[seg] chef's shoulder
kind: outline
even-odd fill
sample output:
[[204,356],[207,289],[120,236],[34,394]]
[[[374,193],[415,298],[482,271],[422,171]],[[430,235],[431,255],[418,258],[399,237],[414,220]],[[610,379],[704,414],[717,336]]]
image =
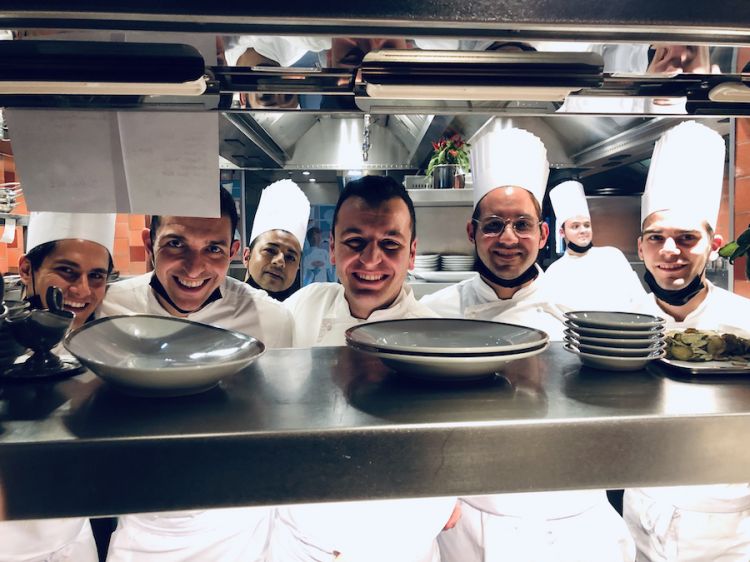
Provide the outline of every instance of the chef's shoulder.
[[283,303],[284,308],[290,312],[296,318],[300,315],[313,308],[317,310],[327,310],[331,308],[339,297],[343,295],[344,291],[343,286],[338,283],[328,282],[314,282],[302,288],[286,299]]
[[146,273],[141,275],[118,281],[109,285],[104,299],[96,312],[96,317],[102,317],[125,314],[133,314],[146,313],[147,309],[148,289],[151,276],[151,273]]
[[630,263],[624,253],[618,248],[610,246],[603,246],[601,247],[595,247],[591,249],[596,251],[597,255],[600,256],[600,259],[605,260],[611,264],[615,265],[630,266]]
[[291,317],[287,310],[279,302],[268,295],[266,291],[252,287],[246,283],[230,277],[227,277],[224,284],[224,296],[235,311],[235,315],[239,316],[245,313],[249,308],[256,309],[260,315],[266,314],[271,317],[281,319],[287,319]]
[[464,280],[459,283],[453,284],[430,294],[424,295],[418,302],[426,307],[437,316],[446,317],[461,317],[461,299],[460,292],[461,288],[470,282],[470,280]]

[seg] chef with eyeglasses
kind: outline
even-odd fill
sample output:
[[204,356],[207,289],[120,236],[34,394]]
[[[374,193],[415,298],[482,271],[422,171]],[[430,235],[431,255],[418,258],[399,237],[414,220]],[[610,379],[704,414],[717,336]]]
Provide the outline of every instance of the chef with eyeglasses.
[[554,304],[556,300],[544,281],[544,273],[536,262],[539,251],[547,242],[549,230],[541,215],[541,204],[546,188],[549,171],[546,148],[539,138],[525,130],[509,128],[494,130],[474,142],[471,154],[474,183],[474,212],[466,227],[468,238],[476,250],[475,268],[479,275],[426,296],[419,300],[442,316],[493,320],[530,326],[547,332],[552,340],[563,340],[563,312]]
[[619,249],[609,246],[594,246],[591,218],[583,186],[579,181],[565,181],[551,190],[549,195],[559,226],[559,230],[566,243],[566,253],[548,267],[545,273],[545,281],[556,288],[557,303],[569,310],[602,310],[627,311],[631,309],[634,302],[644,297],[645,293],[638,277],[625,256]]
[[[502,129],[487,134],[475,142],[472,152],[475,198],[475,211],[466,228],[469,238],[476,248],[479,276],[443,290],[420,301],[446,316],[489,319],[535,327],[550,333],[553,339],[562,339],[562,324],[552,291],[544,285],[544,275],[536,264],[537,253],[546,243],[549,230],[541,219],[541,200],[545,192],[548,170],[545,146],[535,135],[521,129]],[[609,503],[604,490],[498,494],[461,498],[462,516],[454,528],[441,533],[438,538],[443,562],[632,562],[636,551],[624,522]]]
[[[107,277],[112,267],[111,255],[114,243],[115,214],[38,212],[31,214],[27,234],[27,252],[20,258],[19,269],[22,281],[25,285],[27,298],[35,308],[47,308],[46,291],[49,286],[62,289],[64,308],[76,315],[72,327],[80,327],[89,319],[104,297]],[[85,518],[59,518],[55,519],[0,522],[0,562],[98,562],[97,551],[89,520]]]
[[[715,232],[719,213],[725,162],[725,144],[721,136],[710,128],[689,120],[667,131],[655,145],[642,202],[642,233],[638,241],[639,254],[646,266],[646,281],[652,292],[637,304],[635,311],[661,316],[667,320],[667,330],[693,328],[746,335],[750,332],[750,300],[715,286],[706,277],[706,266],[723,242]],[[624,498],[624,516],[636,541],[639,561],[658,562],[745,562],[750,560],[750,484],[738,484],[632,489],[626,490]],[[717,459],[716,462],[731,462],[731,459]]]

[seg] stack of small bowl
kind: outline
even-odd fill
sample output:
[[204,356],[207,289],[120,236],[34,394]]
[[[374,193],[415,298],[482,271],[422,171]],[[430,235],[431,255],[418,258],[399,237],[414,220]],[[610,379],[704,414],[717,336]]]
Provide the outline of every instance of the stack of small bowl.
[[24,300],[18,301],[9,300],[4,303],[6,312],[0,320],[0,371],[13,364],[19,356],[23,355],[28,350],[15,341],[6,324],[6,320],[15,320],[27,313],[30,304]]
[[604,370],[631,371],[642,369],[648,362],[665,356],[664,319],[653,315],[621,312],[573,311],[566,313],[565,349],[579,356],[580,361],[585,365]]

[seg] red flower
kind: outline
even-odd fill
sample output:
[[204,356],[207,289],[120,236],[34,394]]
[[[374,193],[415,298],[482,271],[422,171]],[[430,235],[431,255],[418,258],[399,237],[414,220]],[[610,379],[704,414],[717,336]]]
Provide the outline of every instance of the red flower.
[[457,150],[452,149],[447,152],[453,157],[456,157],[458,153]]

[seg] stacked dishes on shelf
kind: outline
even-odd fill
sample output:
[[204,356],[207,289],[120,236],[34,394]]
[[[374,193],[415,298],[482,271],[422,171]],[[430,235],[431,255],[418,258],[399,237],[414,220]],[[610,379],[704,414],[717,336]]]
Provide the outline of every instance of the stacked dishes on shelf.
[[653,315],[618,312],[573,311],[566,313],[565,349],[579,356],[580,361],[585,365],[605,370],[629,371],[642,369],[648,362],[663,357],[665,353],[664,319]]
[[346,343],[353,348],[378,358],[387,366],[401,373],[422,379],[437,380],[471,380],[490,376],[504,368],[509,362],[533,356],[542,352],[549,346],[547,334],[543,331],[516,325],[481,320],[459,319],[423,318],[374,322],[357,325],[346,331]]
[[464,272],[472,270],[474,263],[474,257],[470,255],[443,255],[440,257],[441,269],[445,271],[459,271]]
[[439,270],[439,260],[440,256],[437,254],[425,254],[423,255],[417,255],[415,258],[415,271],[435,271]]

